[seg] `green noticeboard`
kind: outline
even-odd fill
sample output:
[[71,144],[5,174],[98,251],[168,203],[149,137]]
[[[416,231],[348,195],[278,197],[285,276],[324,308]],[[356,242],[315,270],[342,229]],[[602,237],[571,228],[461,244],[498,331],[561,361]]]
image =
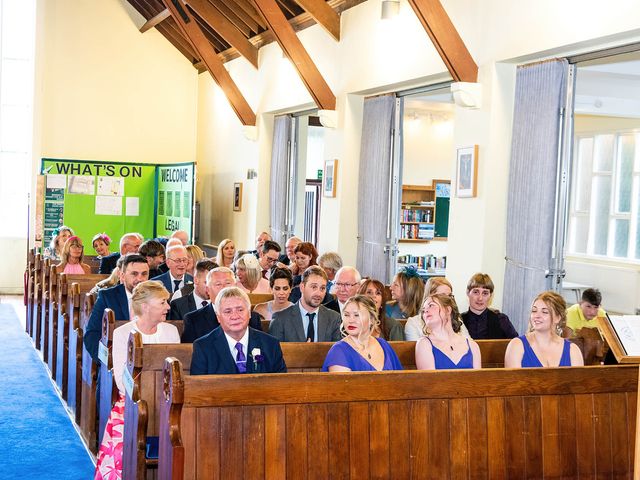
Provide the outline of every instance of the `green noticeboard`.
[[164,166],[157,167],[157,222],[156,235],[161,236],[170,235],[173,231],[180,230],[187,231],[191,239],[194,174],[194,163]]
[[[72,228],[85,243],[85,254],[91,255],[95,254],[90,242],[95,234],[104,232],[112,238],[111,252],[117,251],[117,242],[124,233],[137,232],[147,238],[170,234],[173,230],[182,229],[191,233],[191,212],[193,197],[193,164],[161,165],[48,159],[42,159],[42,172],[45,176],[44,222],[42,226],[44,245],[48,246],[54,229],[64,224]],[[166,218],[162,217],[163,225],[160,229],[160,218],[156,215],[159,196],[159,171],[173,168],[188,169],[189,182],[167,182],[180,186],[179,208],[181,221],[165,222]],[[163,228],[175,226],[180,228]]]

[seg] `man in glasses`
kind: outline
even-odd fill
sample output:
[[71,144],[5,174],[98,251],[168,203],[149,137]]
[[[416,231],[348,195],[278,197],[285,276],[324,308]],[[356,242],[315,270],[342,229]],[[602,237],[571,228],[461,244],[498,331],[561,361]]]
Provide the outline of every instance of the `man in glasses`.
[[268,279],[270,270],[278,261],[281,248],[277,242],[270,240],[266,240],[258,251],[258,256],[259,264],[262,270],[262,278]]
[[336,297],[334,300],[326,304],[326,307],[341,313],[347,300],[356,294],[362,277],[356,268],[349,266],[342,266],[336,273],[334,279],[332,292]]
[[160,281],[164,284],[168,291],[172,294],[184,287],[186,283],[193,282],[193,277],[186,272],[188,262],[188,258],[186,248],[182,245],[169,247],[166,251],[166,263],[170,271],[151,279],[154,280]]

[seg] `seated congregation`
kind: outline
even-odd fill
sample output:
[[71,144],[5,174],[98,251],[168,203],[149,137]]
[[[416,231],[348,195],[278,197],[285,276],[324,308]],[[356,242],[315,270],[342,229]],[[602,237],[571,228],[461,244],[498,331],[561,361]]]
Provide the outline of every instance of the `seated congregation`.
[[[286,373],[292,363],[304,372],[297,385],[315,392],[313,370],[325,372],[373,372],[409,370],[475,370],[498,364],[508,368],[584,366],[580,341],[567,339],[585,328],[595,328],[593,318],[603,315],[599,291],[586,290],[581,303],[568,308],[561,296],[551,291],[541,292],[532,303],[527,333],[519,336],[506,314],[490,308],[494,287],[490,276],[478,272],[467,282],[468,311],[460,313],[449,282],[443,277],[433,277],[425,284],[413,268],[405,268],[395,276],[389,289],[377,279],[363,278],[355,267],[343,265],[339,255],[331,251],[319,256],[314,246],[293,236],[286,242],[285,251],[263,231],[256,240],[255,250],[237,251],[231,239],[221,241],[215,258],[206,258],[199,248],[189,244],[185,232],[178,232],[170,239],[146,240],[132,232],[121,237],[119,253],[109,253],[110,238],[102,233],[93,238],[93,248],[101,258],[100,273],[110,275],[95,286],[80,334],[89,361],[81,361],[81,370],[103,364],[112,370],[114,389],[107,397],[97,392],[98,409],[110,412],[103,418],[95,478],[119,478],[133,458],[125,453],[127,408],[140,406],[131,397],[139,377],[130,373],[133,337],[146,345],[183,343],[187,350],[166,345],[162,358],[187,353],[180,365],[168,360],[164,370],[165,400],[180,402],[176,384],[186,400],[191,375]],[[47,254],[51,260],[60,261],[57,272],[74,275],[90,274],[91,268],[83,262],[83,242],[67,227],[60,228]],[[160,452],[168,454],[170,447],[162,448],[162,432],[169,419],[159,415],[164,403],[158,399],[148,413],[155,435],[160,434]],[[375,382],[367,389],[357,377],[344,377],[356,393],[368,392],[372,400],[401,401],[389,392],[376,392]],[[388,388],[395,384],[408,395],[414,395],[422,377],[394,377]],[[135,463],[155,468],[178,460],[180,455],[150,461],[146,450]],[[105,325],[105,312],[111,312],[119,326],[110,332]],[[494,356],[495,345],[487,342],[499,342],[500,361],[487,363],[484,356]],[[491,378],[469,377],[477,387],[490,385]],[[324,401],[331,402],[331,385],[342,392],[340,385],[329,381]],[[570,393],[559,387],[558,394],[576,394],[580,388],[572,385]],[[207,404],[201,394],[191,407]],[[438,398],[429,386],[424,398]],[[275,375],[273,389],[278,382],[290,382]],[[590,376],[584,385],[597,384]],[[215,395],[218,407],[225,402]],[[497,383],[508,381],[498,374]],[[383,377],[379,388],[387,388]],[[466,389],[463,396],[475,396]],[[58,301],[61,316],[65,310]],[[212,381],[210,389],[220,388]],[[293,403],[306,403],[301,397]],[[44,302],[39,313],[44,316]]]

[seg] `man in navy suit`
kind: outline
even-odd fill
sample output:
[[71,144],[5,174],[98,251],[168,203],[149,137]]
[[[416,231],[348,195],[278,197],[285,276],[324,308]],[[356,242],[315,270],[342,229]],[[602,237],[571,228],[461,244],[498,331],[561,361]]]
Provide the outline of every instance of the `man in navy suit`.
[[98,346],[102,331],[102,319],[105,308],[113,309],[116,320],[129,320],[130,301],[133,289],[137,285],[142,282],[148,280],[149,268],[145,258],[138,254],[129,254],[124,257],[120,274],[120,285],[99,291],[98,296],[85,329],[83,341],[85,347],[94,361],[98,364]]
[[172,294],[184,287],[186,283],[193,281],[193,277],[186,272],[188,261],[188,255],[185,246],[172,246],[166,249],[166,261],[169,271],[161,275],[151,278],[153,280],[160,281],[164,284],[166,289]]
[[99,272],[101,274],[111,274],[115,267],[120,256],[138,252],[140,246],[144,239],[140,233],[127,233],[121,237],[119,247],[120,247],[120,251],[102,258],[100,263]]
[[[211,303],[195,311],[188,313],[183,317],[184,323],[183,333],[181,337],[181,343],[193,343],[197,339],[209,333],[220,325],[216,312]],[[215,299],[220,291],[235,284],[235,278],[233,273],[228,267],[219,267],[210,271],[207,276],[207,291],[210,299]],[[261,330],[261,324],[260,317],[256,312],[251,312],[249,326],[257,330]]]
[[267,334],[249,327],[250,311],[251,304],[247,294],[237,287],[226,287],[216,296],[216,308],[220,326],[205,336],[200,338],[194,342],[190,371],[191,375],[216,374],[261,373],[275,373],[287,371],[280,345],[277,339]]

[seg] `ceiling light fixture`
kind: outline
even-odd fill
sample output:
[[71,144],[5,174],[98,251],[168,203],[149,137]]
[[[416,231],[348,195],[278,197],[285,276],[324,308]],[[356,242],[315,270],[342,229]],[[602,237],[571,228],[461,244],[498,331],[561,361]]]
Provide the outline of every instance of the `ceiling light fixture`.
[[400,0],[382,0],[381,19],[386,20],[395,18],[399,14]]

